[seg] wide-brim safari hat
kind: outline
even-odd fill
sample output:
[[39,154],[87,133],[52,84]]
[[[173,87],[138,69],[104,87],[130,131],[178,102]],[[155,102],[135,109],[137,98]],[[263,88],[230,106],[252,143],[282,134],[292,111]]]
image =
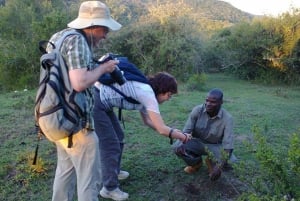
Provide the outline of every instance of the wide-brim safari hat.
[[112,30],[115,31],[120,29],[122,25],[120,24],[111,17],[109,8],[103,3],[99,1],[85,1],[80,5],[78,17],[74,20],[68,24],[68,27],[76,29],[82,29],[93,26],[103,26],[107,27]]

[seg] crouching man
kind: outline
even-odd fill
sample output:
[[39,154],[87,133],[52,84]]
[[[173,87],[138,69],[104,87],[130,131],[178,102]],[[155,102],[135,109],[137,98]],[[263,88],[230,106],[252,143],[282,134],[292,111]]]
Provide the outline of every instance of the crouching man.
[[228,166],[227,160],[232,157],[234,136],[233,129],[233,119],[230,113],[221,107],[223,102],[223,92],[219,89],[213,89],[209,91],[204,104],[194,107],[187,120],[183,130],[184,133],[192,134],[192,139],[184,144],[179,141],[176,141],[173,146],[174,151],[176,155],[184,160],[188,166],[184,167],[184,171],[189,174],[194,173],[199,170],[202,165],[202,156],[206,155],[205,161],[207,165],[210,179],[214,181],[220,178],[222,171],[222,169]]

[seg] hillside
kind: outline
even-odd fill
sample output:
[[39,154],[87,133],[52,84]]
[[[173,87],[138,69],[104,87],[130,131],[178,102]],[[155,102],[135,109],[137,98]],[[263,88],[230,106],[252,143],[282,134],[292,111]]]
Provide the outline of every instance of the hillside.
[[[238,23],[242,21],[248,21],[253,19],[254,15],[244,12],[234,7],[229,3],[218,0],[183,0],[181,1],[193,8],[193,13],[191,13],[191,17],[192,17],[204,25],[214,24],[226,26]],[[118,19],[122,24],[126,24],[131,23],[143,16],[147,14],[150,5],[157,5],[167,3],[176,3],[179,1],[171,0],[109,0],[103,0],[102,2],[106,3],[110,7],[112,11],[112,15]],[[66,4],[70,4],[70,2],[77,3],[81,1],[76,0],[65,0]],[[200,27],[205,29],[205,26]]]
[[[77,16],[80,0],[60,0],[20,1],[16,0],[6,1],[2,1],[0,12],[1,19],[0,26],[2,31],[0,35],[0,45],[6,50],[0,53],[1,60],[0,63],[0,90],[10,90],[26,86],[28,88],[33,87],[39,71],[38,66],[39,54],[35,49],[27,47],[36,47],[37,41],[50,37],[50,34],[55,32],[60,29],[64,28],[69,21]],[[175,7],[177,12],[174,16],[180,19],[177,14],[181,15],[182,7],[176,6],[181,4],[188,8],[189,12],[184,13],[188,20],[181,24],[175,23],[177,29],[189,33],[194,33],[196,39],[201,35],[203,40],[207,41],[205,36],[211,36],[215,31],[235,24],[245,20],[251,20],[254,16],[250,15],[239,10],[224,2],[216,0],[180,0],[182,1],[161,0],[102,0],[110,6],[112,17],[122,24],[124,28],[119,34],[123,34],[120,38],[131,36],[132,33],[128,33],[129,35],[125,37],[125,32],[132,29],[128,29],[129,24],[136,30],[143,25],[152,23],[148,20],[157,20],[155,16],[151,16],[151,12],[150,8],[163,7],[158,15],[163,14],[168,11],[173,11],[167,8]],[[163,39],[166,35],[164,32],[168,30],[168,26],[162,27],[158,23],[154,23],[161,31],[162,35],[159,41],[167,42]],[[16,66],[27,66],[22,69],[14,70]],[[155,63],[156,66],[166,66],[166,64],[159,64]],[[193,28],[193,31],[186,30],[185,27]],[[142,21],[143,16],[149,21]],[[19,80],[15,81],[14,77],[19,77]],[[132,38],[132,42],[136,41],[136,38]],[[147,38],[143,36],[143,42]],[[151,29],[145,32],[150,33]],[[116,43],[115,47],[120,45]],[[171,47],[169,44],[165,47]],[[147,57],[153,57],[148,54]],[[195,48],[187,48],[190,50]],[[175,32],[170,31],[171,34]],[[22,65],[17,64],[22,63]]]
[[235,23],[239,23],[238,22],[251,20],[251,19],[255,16],[248,13],[246,13],[234,7],[230,4],[229,3],[218,0],[186,0],[186,3],[191,5],[196,11],[195,16],[199,17],[199,19],[202,18],[211,19],[209,20],[215,21]]

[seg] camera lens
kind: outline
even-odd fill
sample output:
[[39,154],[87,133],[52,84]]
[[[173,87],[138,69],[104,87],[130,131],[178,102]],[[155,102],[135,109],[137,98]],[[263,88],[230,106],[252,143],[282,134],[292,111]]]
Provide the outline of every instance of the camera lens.
[[123,75],[122,71],[120,70],[118,66],[117,65],[115,69],[111,74],[112,78],[120,85],[123,85],[126,81],[126,79]]

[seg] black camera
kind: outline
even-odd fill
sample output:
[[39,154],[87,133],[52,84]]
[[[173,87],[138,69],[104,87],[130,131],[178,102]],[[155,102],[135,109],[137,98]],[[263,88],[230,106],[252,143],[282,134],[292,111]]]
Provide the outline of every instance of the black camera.
[[[115,81],[120,85],[122,85],[126,82],[126,78],[123,76],[123,72],[120,70],[118,66],[116,66],[114,71],[110,73],[111,78]],[[106,63],[107,61],[117,59],[118,57],[118,55],[113,54],[109,53],[105,55],[100,58],[97,63],[100,64]]]

